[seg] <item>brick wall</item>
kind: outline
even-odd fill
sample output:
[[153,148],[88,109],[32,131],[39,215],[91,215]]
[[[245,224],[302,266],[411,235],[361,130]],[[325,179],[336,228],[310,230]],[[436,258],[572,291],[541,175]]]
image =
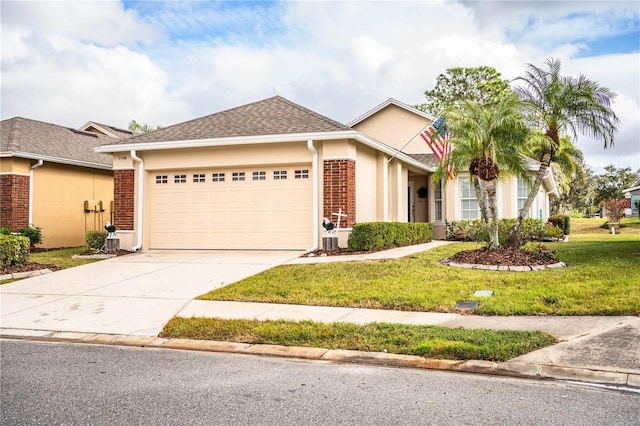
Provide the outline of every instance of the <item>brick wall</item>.
[[355,161],[345,159],[343,160],[325,160],[323,164],[323,216],[337,223],[337,217],[330,215],[342,209],[342,213],[347,215],[346,219],[342,217],[340,227],[350,227],[355,224],[356,212],[356,184]]
[[114,214],[113,223],[116,228],[120,230],[134,230],[134,191],[135,185],[134,174],[134,170],[114,170]]
[[8,228],[13,232],[17,232],[20,228],[29,227],[29,190],[30,180],[29,176],[17,175],[0,175],[0,227],[4,227]]

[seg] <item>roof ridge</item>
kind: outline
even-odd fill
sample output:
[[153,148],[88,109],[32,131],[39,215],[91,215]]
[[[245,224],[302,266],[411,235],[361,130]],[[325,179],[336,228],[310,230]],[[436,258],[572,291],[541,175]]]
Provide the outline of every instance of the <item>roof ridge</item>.
[[290,100],[279,95],[275,95],[274,97],[265,99],[266,100],[270,99],[275,98],[288,104],[289,105],[294,107],[300,110],[310,114],[328,123],[333,125],[337,125],[346,129],[351,129],[351,127],[332,119],[328,117],[296,103]]
[[11,125],[8,143],[8,151],[18,151],[20,146],[20,142],[22,133],[22,117],[15,117],[12,122]]

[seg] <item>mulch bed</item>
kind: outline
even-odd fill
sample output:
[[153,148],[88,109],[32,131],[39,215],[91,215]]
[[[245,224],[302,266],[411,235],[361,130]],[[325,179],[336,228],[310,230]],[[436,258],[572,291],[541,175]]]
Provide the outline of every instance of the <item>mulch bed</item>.
[[554,264],[559,261],[555,259],[548,259],[530,251],[507,247],[501,247],[497,250],[491,251],[485,247],[473,250],[461,251],[448,258],[447,261],[459,263],[489,265],[526,266],[547,265]]
[[15,265],[7,267],[0,269],[0,275],[10,274],[22,272],[28,272],[40,270],[44,269],[48,269],[51,271],[56,271],[62,269],[62,268],[56,265],[50,264],[32,263],[28,263],[25,265]]

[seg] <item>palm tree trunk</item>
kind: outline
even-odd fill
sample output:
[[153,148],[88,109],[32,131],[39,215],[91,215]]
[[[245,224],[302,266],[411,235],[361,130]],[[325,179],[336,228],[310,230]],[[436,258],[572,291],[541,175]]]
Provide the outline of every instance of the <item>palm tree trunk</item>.
[[520,211],[516,222],[511,230],[507,240],[507,244],[512,247],[518,248],[522,242],[519,233],[523,220],[530,208],[534,199],[538,192],[542,184],[542,181],[549,167],[551,159],[551,153],[544,153],[539,169],[536,174],[534,182],[530,189],[529,194],[525,202],[524,206]]
[[479,205],[482,220],[488,228],[489,225],[489,216],[486,203],[486,192],[484,188],[479,179],[478,175],[472,175],[472,180],[477,200]]
[[500,246],[499,240],[498,223],[497,216],[496,189],[494,181],[484,181],[486,186],[486,190],[488,202],[489,206],[488,207],[491,214],[491,221],[488,228],[489,232],[489,250],[497,250]]

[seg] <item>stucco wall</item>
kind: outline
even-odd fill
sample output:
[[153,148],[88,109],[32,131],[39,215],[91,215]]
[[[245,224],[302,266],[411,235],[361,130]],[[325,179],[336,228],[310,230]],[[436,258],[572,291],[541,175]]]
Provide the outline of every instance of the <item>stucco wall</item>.
[[[111,204],[113,197],[113,172],[79,167],[62,165],[45,162],[43,166],[35,169],[33,173],[33,202],[32,223],[42,228],[43,241],[40,247],[48,248],[59,247],[73,247],[86,245],[85,236],[87,230],[102,230],[106,221],[110,220]],[[92,200],[96,203],[90,203],[91,212],[85,213],[84,206],[84,200]],[[102,212],[96,207],[97,201],[102,201]]]

